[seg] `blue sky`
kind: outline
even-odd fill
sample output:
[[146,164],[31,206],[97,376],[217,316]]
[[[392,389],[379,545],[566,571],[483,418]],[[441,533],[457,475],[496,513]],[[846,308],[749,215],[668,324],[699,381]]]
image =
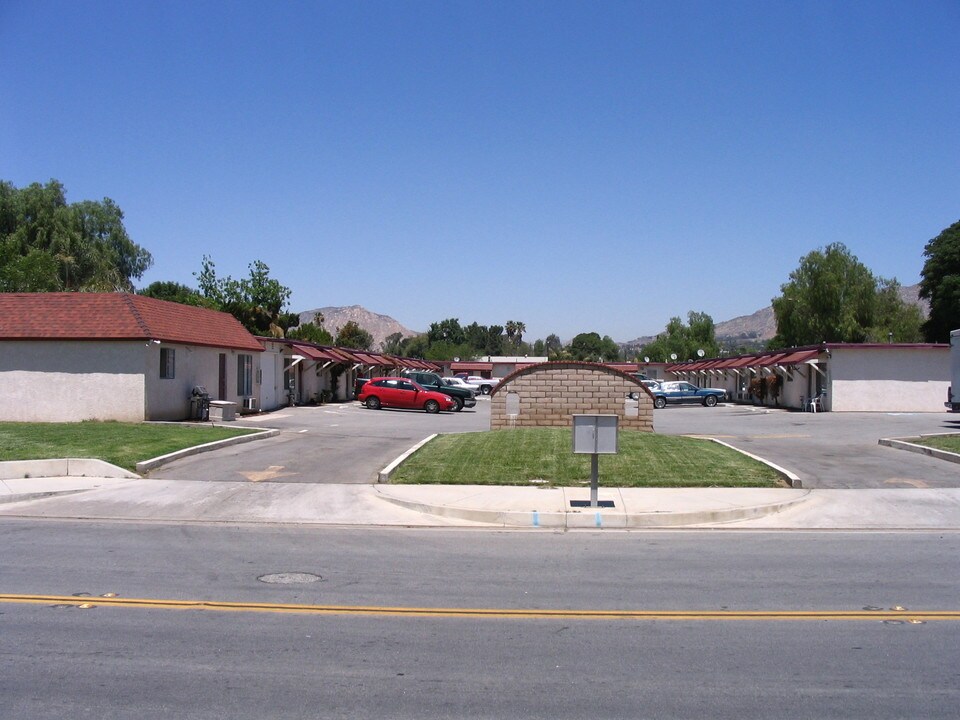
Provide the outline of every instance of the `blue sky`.
[[844,242],[876,275],[918,283],[924,243],[960,218],[960,9],[957,0],[888,2],[157,2],[0,0],[0,178],[19,186],[55,178],[65,184],[70,201],[111,197],[123,208],[130,237],[153,254],[155,262],[140,284],[170,279],[193,285],[203,254],[213,257],[219,274],[242,277],[258,258],[293,292],[290,310],[357,303],[419,331],[448,316],[488,325],[523,320],[527,340],[592,331],[623,341],[660,331],[670,317],[704,310],[718,322],[765,307],[805,253],[832,242]]

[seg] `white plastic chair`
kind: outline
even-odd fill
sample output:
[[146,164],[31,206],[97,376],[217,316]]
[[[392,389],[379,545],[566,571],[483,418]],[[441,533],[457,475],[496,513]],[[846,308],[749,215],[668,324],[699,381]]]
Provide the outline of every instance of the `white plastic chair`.
[[809,411],[815,413],[819,411],[823,412],[823,399],[824,393],[822,392],[815,396],[810,399],[809,404]]

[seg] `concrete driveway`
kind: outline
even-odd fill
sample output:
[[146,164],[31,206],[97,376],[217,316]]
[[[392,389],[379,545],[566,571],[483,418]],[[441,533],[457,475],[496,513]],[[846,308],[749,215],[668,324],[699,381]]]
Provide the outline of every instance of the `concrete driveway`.
[[282,433],[277,437],[193,456],[160,467],[148,474],[150,478],[188,480],[355,484],[376,482],[377,472],[413,445],[434,433],[489,430],[489,398],[479,398],[477,407],[456,413],[445,412],[434,415],[412,410],[368,410],[357,402],[288,408],[238,421],[237,426],[277,428]]
[[917,436],[923,434],[960,432],[960,416],[949,413],[812,413],[762,409],[738,405],[723,405],[712,408],[689,406],[669,406],[654,413],[655,431],[666,434],[688,434],[714,437],[738,448],[765,458],[792,471],[800,477],[804,488],[960,488],[960,465],[918,454],[878,445],[879,438]]

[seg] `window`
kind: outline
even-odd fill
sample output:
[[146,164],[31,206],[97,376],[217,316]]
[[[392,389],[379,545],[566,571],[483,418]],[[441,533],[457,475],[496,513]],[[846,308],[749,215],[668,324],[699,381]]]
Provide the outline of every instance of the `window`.
[[237,394],[240,396],[248,396],[252,395],[252,386],[253,372],[252,355],[242,354],[237,356],[238,361],[237,370]]
[[171,348],[160,348],[160,379],[174,379],[175,375],[175,350]]

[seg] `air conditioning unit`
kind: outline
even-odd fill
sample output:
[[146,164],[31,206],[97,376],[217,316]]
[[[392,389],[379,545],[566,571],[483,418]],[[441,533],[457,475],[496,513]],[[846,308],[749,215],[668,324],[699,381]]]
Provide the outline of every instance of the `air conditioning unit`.
[[258,411],[258,399],[254,397],[243,398],[243,410],[248,411]]

